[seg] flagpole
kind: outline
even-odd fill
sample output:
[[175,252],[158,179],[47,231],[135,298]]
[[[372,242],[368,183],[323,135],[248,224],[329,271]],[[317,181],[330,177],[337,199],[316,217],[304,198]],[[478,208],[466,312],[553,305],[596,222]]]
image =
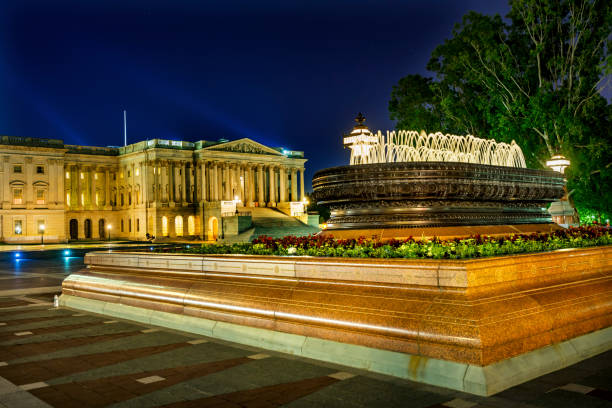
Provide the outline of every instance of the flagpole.
[[124,110],[124,142],[124,146],[127,146],[127,135],[126,118],[126,110]]

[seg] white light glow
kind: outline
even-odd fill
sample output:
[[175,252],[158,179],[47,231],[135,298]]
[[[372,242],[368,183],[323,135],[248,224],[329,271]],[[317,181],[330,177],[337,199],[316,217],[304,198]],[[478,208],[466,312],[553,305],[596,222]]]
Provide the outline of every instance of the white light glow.
[[546,162],[546,165],[552,169],[553,170],[559,172],[563,174],[565,169],[570,166],[570,162],[568,159],[561,155],[555,155],[550,160]]
[[[481,139],[471,135],[461,136],[448,134],[411,131],[387,131],[386,136],[379,131],[373,135],[355,128],[348,137],[344,139],[351,149],[350,165],[361,164],[407,162],[458,162],[522,168],[526,167],[524,156],[519,146],[513,141],[509,144],[501,142],[497,142],[493,139]],[[359,135],[354,135],[355,130],[360,130]]]

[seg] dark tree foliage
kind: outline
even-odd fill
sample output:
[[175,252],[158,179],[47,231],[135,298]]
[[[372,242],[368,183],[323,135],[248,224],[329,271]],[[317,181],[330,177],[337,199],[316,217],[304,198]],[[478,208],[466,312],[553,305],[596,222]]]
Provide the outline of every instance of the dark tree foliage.
[[410,129],[468,134],[508,142],[515,140],[522,148],[529,167],[541,167],[553,154],[561,153],[573,162],[567,172],[570,195],[579,210],[612,215],[612,121],[610,104],[601,96],[601,90],[610,84],[612,69],[609,47],[612,43],[612,2],[601,0],[510,0],[511,9],[506,22],[499,15],[489,16],[470,11],[455,27],[451,37],[433,51],[427,69],[435,74],[435,79],[412,75],[402,78],[392,91],[389,110],[399,129]]

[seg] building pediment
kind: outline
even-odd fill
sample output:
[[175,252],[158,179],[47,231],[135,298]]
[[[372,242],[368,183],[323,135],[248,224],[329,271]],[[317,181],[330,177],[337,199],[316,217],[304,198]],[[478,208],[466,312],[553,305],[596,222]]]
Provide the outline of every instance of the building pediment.
[[273,149],[247,138],[237,140],[207,147],[202,150],[220,151],[233,152],[237,153],[258,154],[278,156],[282,156],[282,154],[276,150]]

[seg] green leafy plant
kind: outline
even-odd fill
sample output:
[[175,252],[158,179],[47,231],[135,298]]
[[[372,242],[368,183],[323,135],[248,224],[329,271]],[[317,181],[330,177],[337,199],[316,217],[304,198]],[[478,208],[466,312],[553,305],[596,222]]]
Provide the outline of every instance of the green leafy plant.
[[550,233],[516,234],[494,237],[477,235],[466,238],[443,240],[435,237],[431,240],[410,238],[403,240],[390,240],[385,242],[373,241],[365,238],[338,240],[330,236],[313,235],[302,237],[289,236],[277,239],[265,236],[257,237],[252,243],[220,244],[203,244],[199,246],[181,246],[159,249],[158,252],[174,252],[204,254],[234,254],[257,255],[292,256],[343,257],[356,258],[400,258],[415,259],[419,258],[442,259],[464,259],[550,251],[560,249],[612,245],[612,230],[608,227],[596,224],[577,228],[571,228]]

